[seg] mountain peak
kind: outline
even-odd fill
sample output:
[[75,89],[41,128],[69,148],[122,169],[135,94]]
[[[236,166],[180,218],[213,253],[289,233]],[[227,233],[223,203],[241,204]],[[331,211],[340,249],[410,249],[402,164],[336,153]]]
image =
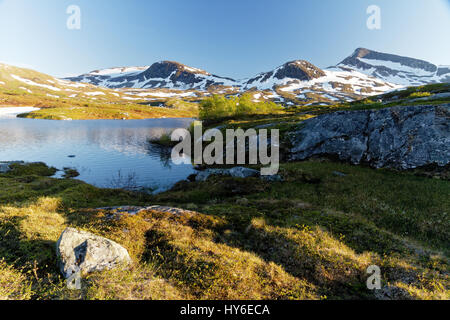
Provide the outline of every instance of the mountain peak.
[[300,80],[307,81],[325,76],[325,73],[319,68],[309,62],[305,60],[295,60],[286,63],[276,72],[275,77],[278,79],[286,78],[286,77]]
[[322,77],[326,75],[325,72],[309,62],[305,60],[294,60],[286,63],[272,71],[261,73],[245,82],[245,87],[250,88],[255,86],[258,87],[272,87],[273,83],[276,82],[288,80],[308,81]]
[[352,56],[359,58],[364,58],[364,57],[374,51],[366,48],[364,48],[360,47],[355,50]]
[[[186,90],[190,89],[207,90],[211,87],[230,87],[239,88],[243,90],[255,88],[262,90],[268,90],[294,82],[299,88],[305,85],[311,85],[325,81],[336,82],[344,82],[351,77],[361,79],[370,83],[377,80],[391,84],[403,86],[411,86],[450,81],[450,66],[437,66],[426,61],[397,55],[379,52],[363,47],[359,47],[349,56],[336,66],[322,70],[308,61],[302,59],[290,61],[268,72],[263,72],[253,77],[238,81],[208,73],[204,70],[188,66],[179,62],[168,60],[160,61],[146,67],[123,67],[98,70],[76,77],[65,78],[72,81],[83,82],[110,88],[162,88]],[[381,88],[389,88],[389,84]],[[347,86],[341,90],[347,90]],[[360,90],[355,87],[355,91]]]
[[364,48],[357,48],[353,53],[337,65],[337,67],[344,68],[350,68],[370,76],[377,77],[386,81],[403,85],[420,85],[428,83],[442,82],[444,79],[440,73],[447,73],[442,69],[438,70],[437,66],[429,62],[422,60],[398,55],[379,52]]
[[186,72],[196,74],[210,75],[209,73],[201,69],[196,68],[188,66],[184,64],[174,61],[165,60],[156,63],[149,67],[156,67],[154,68],[161,67],[166,68],[172,70],[172,71],[177,70],[180,72]]

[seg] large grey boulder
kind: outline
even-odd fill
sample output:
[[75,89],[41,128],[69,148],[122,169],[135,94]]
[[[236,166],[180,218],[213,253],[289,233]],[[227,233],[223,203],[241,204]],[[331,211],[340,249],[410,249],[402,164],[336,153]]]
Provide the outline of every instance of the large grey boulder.
[[60,269],[66,279],[76,272],[88,273],[110,269],[120,266],[125,266],[131,263],[131,259],[126,249],[115,242],[105,238],[84,231],[80,231],[72,228],[67,228],[61,235],[57,243],[57,254],[60,261]]
[[395,107],[377,110],[343,111],[322,115],[301,123],[291,135],[290,140],[292,147],[290,151],[290,160],[303,160],[315,156],[331,156],[355,164],[366,163],[376,168],[387,167],[401,169],[409,169],[434,164],[440,166],[444,166],[450,163],[450,103],[439,106],[423,106]]

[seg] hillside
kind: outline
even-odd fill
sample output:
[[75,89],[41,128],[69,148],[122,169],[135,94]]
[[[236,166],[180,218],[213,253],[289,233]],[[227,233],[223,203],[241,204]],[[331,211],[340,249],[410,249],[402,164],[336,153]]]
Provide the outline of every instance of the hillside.
[[[32,106],[42,109],[26,115],[26,117],[64,120],[77,119],[133,119],[171,117],[191,117],[197,114],[196,105],[188,101],[198,98],[195,92],[187,92],[176,90],[138,90],[140,91],[110,89],[87,84],[58,79],[53,77],[33,70],[16,67],[0,63],[0,106]],[[187,97],[185,102],[172,100],[178,97]]]

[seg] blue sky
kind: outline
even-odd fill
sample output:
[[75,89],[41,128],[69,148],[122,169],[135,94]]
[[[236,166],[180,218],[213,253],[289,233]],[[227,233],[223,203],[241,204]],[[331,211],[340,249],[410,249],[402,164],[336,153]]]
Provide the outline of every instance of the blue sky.
[[[292,59],[305,59],[320,67],[334,65],[360,47],[424,59],[437,64],[450,65],[450,0],[442,0],[223,0],[0,0],[0,61],[22,66],[27,66],[42,72],[57,76],[75,75],[96,69],[117,66],[148,65],[161,60],[174,60],[224,76],[242,78],[266,71]],[[366,26],[366,8],[373,3],[381,8],[381,30],[369,30]],[[81,10],[81,30],[68,30],[66,26],[67,15],[66,10],[69,5],[78,5]]]

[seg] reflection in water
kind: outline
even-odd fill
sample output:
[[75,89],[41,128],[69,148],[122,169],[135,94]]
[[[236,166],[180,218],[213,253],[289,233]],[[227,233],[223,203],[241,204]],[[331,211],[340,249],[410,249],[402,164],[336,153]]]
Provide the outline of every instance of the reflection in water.
[[162,165],[170,170],[172,165],[171,156],[172,149],[170,147],[158,145],[157,144],[147,143],[147,153],[150,155],[159,155],[160,160]]
[[[109,187],[120,171],[121,177],[134,176],[136,185],[162,189],[167,188],[175,182],[184,179],[194,171],[191,165],[174,165],[170,158],[170,149],[147,143],[151,138],[158,137],[177,128],[185,128],[189,126],[191,119],[158,119],[118,121],[114,120],[58,121],[21,119],[0,119],[0,161],[22,160],[27,161],[42,161],[59,169],[66,167],[76,168],[80,173],[79,179],[101,187]],[[75,155],[75,158],[69,158],[68,155]]]

